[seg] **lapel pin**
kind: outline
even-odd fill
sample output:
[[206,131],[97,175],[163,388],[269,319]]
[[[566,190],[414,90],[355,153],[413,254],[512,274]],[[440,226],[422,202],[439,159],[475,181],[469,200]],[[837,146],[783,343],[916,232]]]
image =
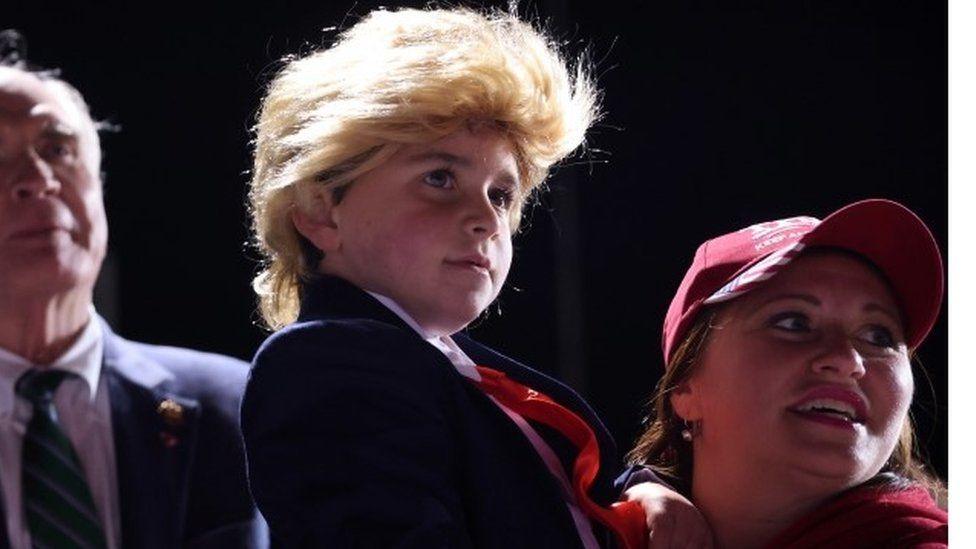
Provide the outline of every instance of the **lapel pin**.
[[175,427],[182,426],[185,421],[184,407],[171,398],[166,398],[159,403],[157,411],[163,422],[167,425]]

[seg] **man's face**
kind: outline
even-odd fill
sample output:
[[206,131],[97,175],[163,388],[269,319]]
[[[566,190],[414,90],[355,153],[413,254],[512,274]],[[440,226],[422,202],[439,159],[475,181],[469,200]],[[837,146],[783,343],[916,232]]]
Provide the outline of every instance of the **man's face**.
[[106,250],[107,226],[98,174],[99,153],[96,133],[90,118],[77,107],[58,83],[41,81],[31,74],[15,69],[0,66],[0,302],[29,299],[43,299],[70,292],[91,292]]

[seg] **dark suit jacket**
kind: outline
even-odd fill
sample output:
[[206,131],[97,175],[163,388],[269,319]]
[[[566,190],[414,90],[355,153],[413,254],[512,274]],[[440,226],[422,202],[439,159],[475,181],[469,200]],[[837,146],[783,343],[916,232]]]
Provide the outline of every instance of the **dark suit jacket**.
[[[323,277],[305,287],[299,321],[270,337],[257,353],[244,398],[242,420],[251,490],[270,526],[273,545],[283,547],[421,547],[574,548],[582,545],[556,480],[518,427],[473,383],[459,374],[448,359],[371,296],[339,278]],[[611,477],[617,463],[609,434],[586,403],[567,386],[476,343],[462,334],[453,339],[478,364],[493,367],[557,400],[587,420],[600,438],[602,463],[610,465],[595,482],[594,498],[607,504],[615,498]],[[555,432],[536,425],[566,464],[575,456],[568,442]]]
[[[112,417],[123,547],[141,549],[185,547],[219,549],[267,547],[267,528],[250,499],[246,486],[238,408],[246,376],[246,363],[228,357],[183,349],[134,343],[115,335],[103,321],[104,335],[103,375],[107,378]],[[0,515],[0,546],[7,547],[6,520]]]

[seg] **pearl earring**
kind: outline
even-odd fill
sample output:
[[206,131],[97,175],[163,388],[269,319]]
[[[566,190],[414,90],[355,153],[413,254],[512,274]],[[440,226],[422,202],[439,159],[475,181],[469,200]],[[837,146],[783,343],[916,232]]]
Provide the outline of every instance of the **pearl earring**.
[[685,428],[680,433],[682,439],[686,442],[691,442],[693,439],[697,431],[695,423],[684,419],[685,423]]

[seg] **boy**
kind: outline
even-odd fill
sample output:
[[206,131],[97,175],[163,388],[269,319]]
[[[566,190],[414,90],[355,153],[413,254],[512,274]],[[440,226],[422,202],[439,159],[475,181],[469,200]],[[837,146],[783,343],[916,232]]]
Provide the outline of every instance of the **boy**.
[[[625,520],[605,509],[616,497],[611,478],[616,463],[609,435],[591,409],[571,389],[457,333],[497,298],[512,258],[511,238],[526,200],[543,181],[550,166],[578,148],[597,113],[597,95],[588,73],[579,64],[570,70],[548,39],[511,14],[455,10],[375,11],[346,31],[332,47],[289,62],[270,84],[256,128],[255,167],[250,195],[256,239],[267,260],[255,283],[265,321],[277,330],[257,353],[241,413],[252,491],[276,542],[286,546],[535,547],[599,547],[603,524],[635,520],[639,532],[643,524],[639,509],[624,506]],[[575,435],[534,412],[519,411],[519,401],[497,392],[512,381],[540,392],[574,416]],[[573,464],[582,445],[588,465]]]

